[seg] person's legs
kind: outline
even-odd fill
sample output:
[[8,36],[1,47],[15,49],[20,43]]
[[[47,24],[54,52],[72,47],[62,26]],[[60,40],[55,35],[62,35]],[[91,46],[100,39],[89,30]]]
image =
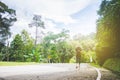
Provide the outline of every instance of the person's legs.
[[80,67],[80,58],[78,57],[76,57],[76,69],[78,69],[79,71]]
[[79,59],[79,71],[80,69],[80,64],[81,62],[79,57]]
[[76,70],[78,67],[78,58],[76,56]]

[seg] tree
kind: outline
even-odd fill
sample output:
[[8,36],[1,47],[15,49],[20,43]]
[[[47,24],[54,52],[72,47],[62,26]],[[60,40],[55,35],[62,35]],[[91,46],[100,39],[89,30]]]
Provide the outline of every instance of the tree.
[[[98,12],[99,16],[100,16],[97,22],[97,37],[96,35],[97,41],[96,52],[97,54],[98,62],[102,65],[104,62],[105,61],[109,58],[114,57],[116,57],[116,52],[117,53],[118,53],[120,52],[120,35],[119,37],[120,31],[120,24],[119,26],[120,18],[120,9],[119,11],[120,7],[120,0],[103,0],[100,6],[100,8]],[[117,55],[117,56],[120,55],[120,54]]]
[[74,55],[74,50],[73,46],[69,43],[65,41],[61,41],[63,42],[58,42],[57,45],[57,53],[59,60],[59,62],[66,63],[68,63],[70,60]]
[[9,38],[7,37],[9,37],[11,33],[10,32],[10,26],[14,25],[13,24],[13,22],[17,21],[16,20],[15,14],[16,16],[15,11],[15,10],[8,8],[8,6],[4,4],[4,3],[0,1],[0,48],[5,44],[5,40]]
[[92,61],[96,62],[95,49],[96,41],[95,37],[95,33],[91,33],[87,35],[85,35],[79,34],[75,35],[73,39],[74,43],[73,45],[77,45],[73,47],[75,47],[80,46],[82,49],[81,61],[84,62],[92,62]]
[[35,39],[35,46],[36,48],[38,34],[38,27],[45,28],[44,23],[41,19],[41,16],[39,15],[34,15],[33,20],[33,22],[29,24],[30,27],[35,26],[36,27],[36,31],[35,34],[36,32]]
[[33,48],[34,46],[34,42],[33,44],[34,41],[32,37],[30,37],[30,36],[26,30],[22,30],[21,35],[22,40],[24,45],[23,50],[23,55],[24,57],[22,61],[32,61],[32,56],[31,58]]
[[[56,52],[57,54],[56,49],[56,43],[57,41],[56,40],[58,39],[58,35],[53,33],[54,32],[49,32],[46,34],[48,35],[43,38],[43,42],[41,43],[42,49],[42,54],[44,58],[47,58],[47,62],[50,62],[51,59],[51,62],[57,62],[59,61],[55,59],[57,59],[57,55]],[[56,56],[56,57],[55,58],[55,56]],[[55,60],[57,61],[54,61]]]
[[32,37],[30,37],[30,36],[26,30],[22,30],[21,34],[14,35],[16,36],[15,37],[11,43],[10,46],[10,61],[36,61],[32,58],[34,57],[33,51],[34,43],[33,44],[34,41]]
[[22,61],[24,57],[23,54],[24,42],[23,44],[22,37],[18,34],[17,34],[11,43],[11,51],[12,49],[11,55],[11,59],[15,61]]
[[48,61],[51,62],[69,62],[70,59],[73,55],[72,49],[73,51],[71,44],[70,46],[67,42],[68,37],[69,38],[68,32],[70,31],[66,30],[63,29],[60,33],[56,34],[52,33],[53,32],[48,32],[47,36],[44,37],[42,44],[43,48],[43,52],[42,53],[44,54],[41,54],[45,57],[43,58],[48,58]]

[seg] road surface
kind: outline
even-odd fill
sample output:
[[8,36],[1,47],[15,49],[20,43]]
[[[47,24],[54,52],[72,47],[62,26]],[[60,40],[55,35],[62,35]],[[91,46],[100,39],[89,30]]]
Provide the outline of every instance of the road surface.
[[[43,64],[35,65],[19,66],[1,66],[0,69],[0,80],[97,80],[98,76],[98,73],[95,68],[94,68],[88,64],[81,64],[80,69],[81,70],[78,70],[74,67],[77,65],[73,64],[63,64],[59,63],[61,64],[57,63],[59,64]],[[107,77],[105,78],[101,78],[101,80],[120,80],[116,78],[116,77],[112,79],[107,79]],[[103,71],[101,70],[101,72],[105,72]]]

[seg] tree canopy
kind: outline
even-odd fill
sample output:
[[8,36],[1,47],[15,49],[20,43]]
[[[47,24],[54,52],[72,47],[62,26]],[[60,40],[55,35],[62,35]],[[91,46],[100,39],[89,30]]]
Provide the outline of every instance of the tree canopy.
[[15,14],[16,16],[15,10],[8,8],[8,6],[2,2],[0,0],[0,48],[1,46],[1,45],[5,44],[5,40],[9,37],[11,33],[10,30],[10,26],[11,26],[14,24],[12,23],[16,21],[16,17]]
[[100,8],[98,12],[99,17],[100,16],[97,22],[97,34],[96,39],[97,37],[97,43],[98,43],[96,47],[96,48],[98,59],[101,65],[102,64],[103,64],[105,60],[112,57],[116,57],[116,54],[118,57],[120,50],[120,35],[119,37],[120,31],[120,24],[119,26],[120,18],[120,0],[103,0],[100,6]]

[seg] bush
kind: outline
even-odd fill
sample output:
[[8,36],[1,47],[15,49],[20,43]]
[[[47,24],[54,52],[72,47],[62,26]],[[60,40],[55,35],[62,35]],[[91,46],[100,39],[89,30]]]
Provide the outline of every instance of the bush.
[[118,58],[111,58],[107,60],[106,60],[103,66],[104,67],[115,72],[116,72],[120,73],[120,59]]
[[96,47],[96,53],[98,64],[102,66],[107,59],[114,57],[114,49],[110,47]]

